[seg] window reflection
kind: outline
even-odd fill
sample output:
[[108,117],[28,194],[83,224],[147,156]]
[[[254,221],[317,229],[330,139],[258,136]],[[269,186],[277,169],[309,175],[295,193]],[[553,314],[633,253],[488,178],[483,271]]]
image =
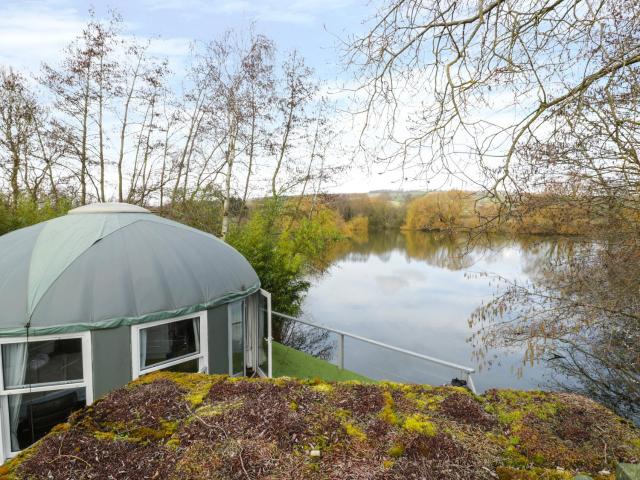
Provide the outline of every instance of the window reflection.
[[263,374],[267,374],[268,370],[268,338],[267,340],[268,332],[268,306],[267,299],[260,295],[259,319],[258,324],[259,333],[258,331],[259,339],[259,367]]
[[158,325],[140,330],[140,368],[142,369],[175,359],[188,355],[198,353],[200,349],[199,342],[199,319],[195,318]]
[[163,369],[163,371],[185,373],[197,373],[200,371],[199,367],[199,363],[200,363],[198,359],[194,359],[192,360],[186,361]]
[[63,383],[82,380],[83,376],[82,351],[82,340],[79,338],[7,344],[2,345],[2,354],[4,385],[6,389],[18,388],[38,384],[46,384]]
[[15,452],[28,447],[47,434],[55,425],[66,422],[69,416],[73,411],[83,408],[86,404],[86,393],[84,388],[77,388],[34,393],[10,395],[8,399],[11,446],[11,450]]
[[232,375],[244,374],[244,301],[234,303],[229,306],[229,313],[231,325],[231,342],[232,364]]

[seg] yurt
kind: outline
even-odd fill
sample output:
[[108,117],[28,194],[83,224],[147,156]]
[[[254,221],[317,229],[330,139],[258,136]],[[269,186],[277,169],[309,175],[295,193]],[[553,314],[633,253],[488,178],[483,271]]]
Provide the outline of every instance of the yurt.
[[143,208],[127,204],[101,203],[77,208],[64,216],[0,236],[0,453],[4,460],[35,442],[74,411],[143,374],[159,370],[271,376],[271,311],[269,294],[260,288],[258,276],[244,257],[234,249],[214,236],[155,215]]

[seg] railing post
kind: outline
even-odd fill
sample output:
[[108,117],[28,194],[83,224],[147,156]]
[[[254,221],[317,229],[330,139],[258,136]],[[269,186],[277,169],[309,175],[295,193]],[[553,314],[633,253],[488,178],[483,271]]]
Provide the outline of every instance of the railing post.
[[467,372],[466,377],[467,385],[473,394],[477,394],[474,383],[473,384],[472,374],[469,372]]
[[338,365],[339,369],[343,369],[344,367],[344,336],[343,334],[339,334],[338,351]]

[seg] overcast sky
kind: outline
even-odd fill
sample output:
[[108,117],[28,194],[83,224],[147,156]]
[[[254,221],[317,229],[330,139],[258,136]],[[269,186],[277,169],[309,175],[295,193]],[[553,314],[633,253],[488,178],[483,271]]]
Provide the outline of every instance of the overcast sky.
[[[116,9],[125,19],[127,33],[143,38],[160,37],[154,43],[154,51],[169,57],[174,69],[180,66],[193,39],[204,40],[210,39],[231,28],[247,28],[253,24],[257,33],[263,33],[274,39],[281,51],[298,49],[321,78],[336,87],[348,78],[340,64],[339,41],[347,36],[363,30],[362,21],[374,13],[374,7],[365,0],[302,0],[296,1],[272,0],[123,0],[86,2],[78,0],[0,0],[0,63],[23,70],[37,72],[42,61],[55,62],[61,57],[60,52],[81,30],[87,18],[89,9],[92,5],[99,16],[106,17],[110,8]],[[384,172],[377,167],[368,173],[364,168],[356,167],[332,190],[346,192],[362,192],[385,188],[424,188],[424,182],[403,182],[400,173]]]

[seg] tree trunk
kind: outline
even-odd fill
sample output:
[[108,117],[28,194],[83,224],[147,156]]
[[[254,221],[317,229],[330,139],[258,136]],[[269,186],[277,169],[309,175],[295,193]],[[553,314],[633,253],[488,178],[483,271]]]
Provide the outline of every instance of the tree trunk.
[[289,108],[287,121],[283,135],[282,143],[280,147],[275,169],[272,178],[272,196],[276,198],[277,194],[276,183],[277,179],[288,143],[288,138],[292,127],[293,119],[294,104],[293,97],[293,92]]
[[178,165],[178,169],[177,176],[170,201],[175,202],[182,177],[182,172],[184,168],[186,159],[190,149],[190,145],[192,141],[192,138],[195,134],[195,129],[199,122],[200,121],[198,117],[201,106],[201,100],[203,95],[203,91],[199,91],[191,118],[189,129],[182,153]]
[[134,70],[130,88],[127,93],[121,129],[120,130],[120,145],[117,165],[118,179],[118,196],[119,202],[123,202],[124,197],[123,192],[123,166],[125,142],[126,131],[128,123],[128,117],[130,105],[135,90],[135,86],[138,78],[139,70],[142,60],[142,56],[140,56]]
[[87,164],[88,160],[88,156],[87,152],[88,148],[88,122],[89,110],[90,88],[90,65],[87,67],[86,82],[83,101],[82,132],[80,159],[81,165],[80,177],[81,195],[81,205],[86,205],[87,195],[86,177],[88,172]]
[[251,174],[252,174],[252,170],[254,157],[255,137],[256,119],[256,113],[254,108],[252,119],[250,138],[249,154],[248,169],[243,196],[240,214],[238,220],[238,224],[242,220],[244,209],[246,205],[247,200]]
[[18,180],[20,164],[20,157],[15,153],[17,152],[12,152],[12,157],[11,180],[10,178],[12,193],[12,206],[14,209],[17,208],[20,193]]
[[233,165],[235,158],[235,150],[237,130],[237,126],[234,119],[234,124],[230,132],[229,145],[227,153],[227,172],[225,182],[225,194],[223,206],[223,212],[221,236],[224,241],[228,232],[229,225],[231,185],[231,181]]
[[106,201],[105,190],[105,170],[104,147],[103,111],[104,101],[103,93],[104,89],[103,83],[104,81],[104,60],[101,56],[100,61],[100,74],[99,97],[98,99],[99,103],[98,121],[99,135],[99,148],[100,184],[100,201],[104,202]]

